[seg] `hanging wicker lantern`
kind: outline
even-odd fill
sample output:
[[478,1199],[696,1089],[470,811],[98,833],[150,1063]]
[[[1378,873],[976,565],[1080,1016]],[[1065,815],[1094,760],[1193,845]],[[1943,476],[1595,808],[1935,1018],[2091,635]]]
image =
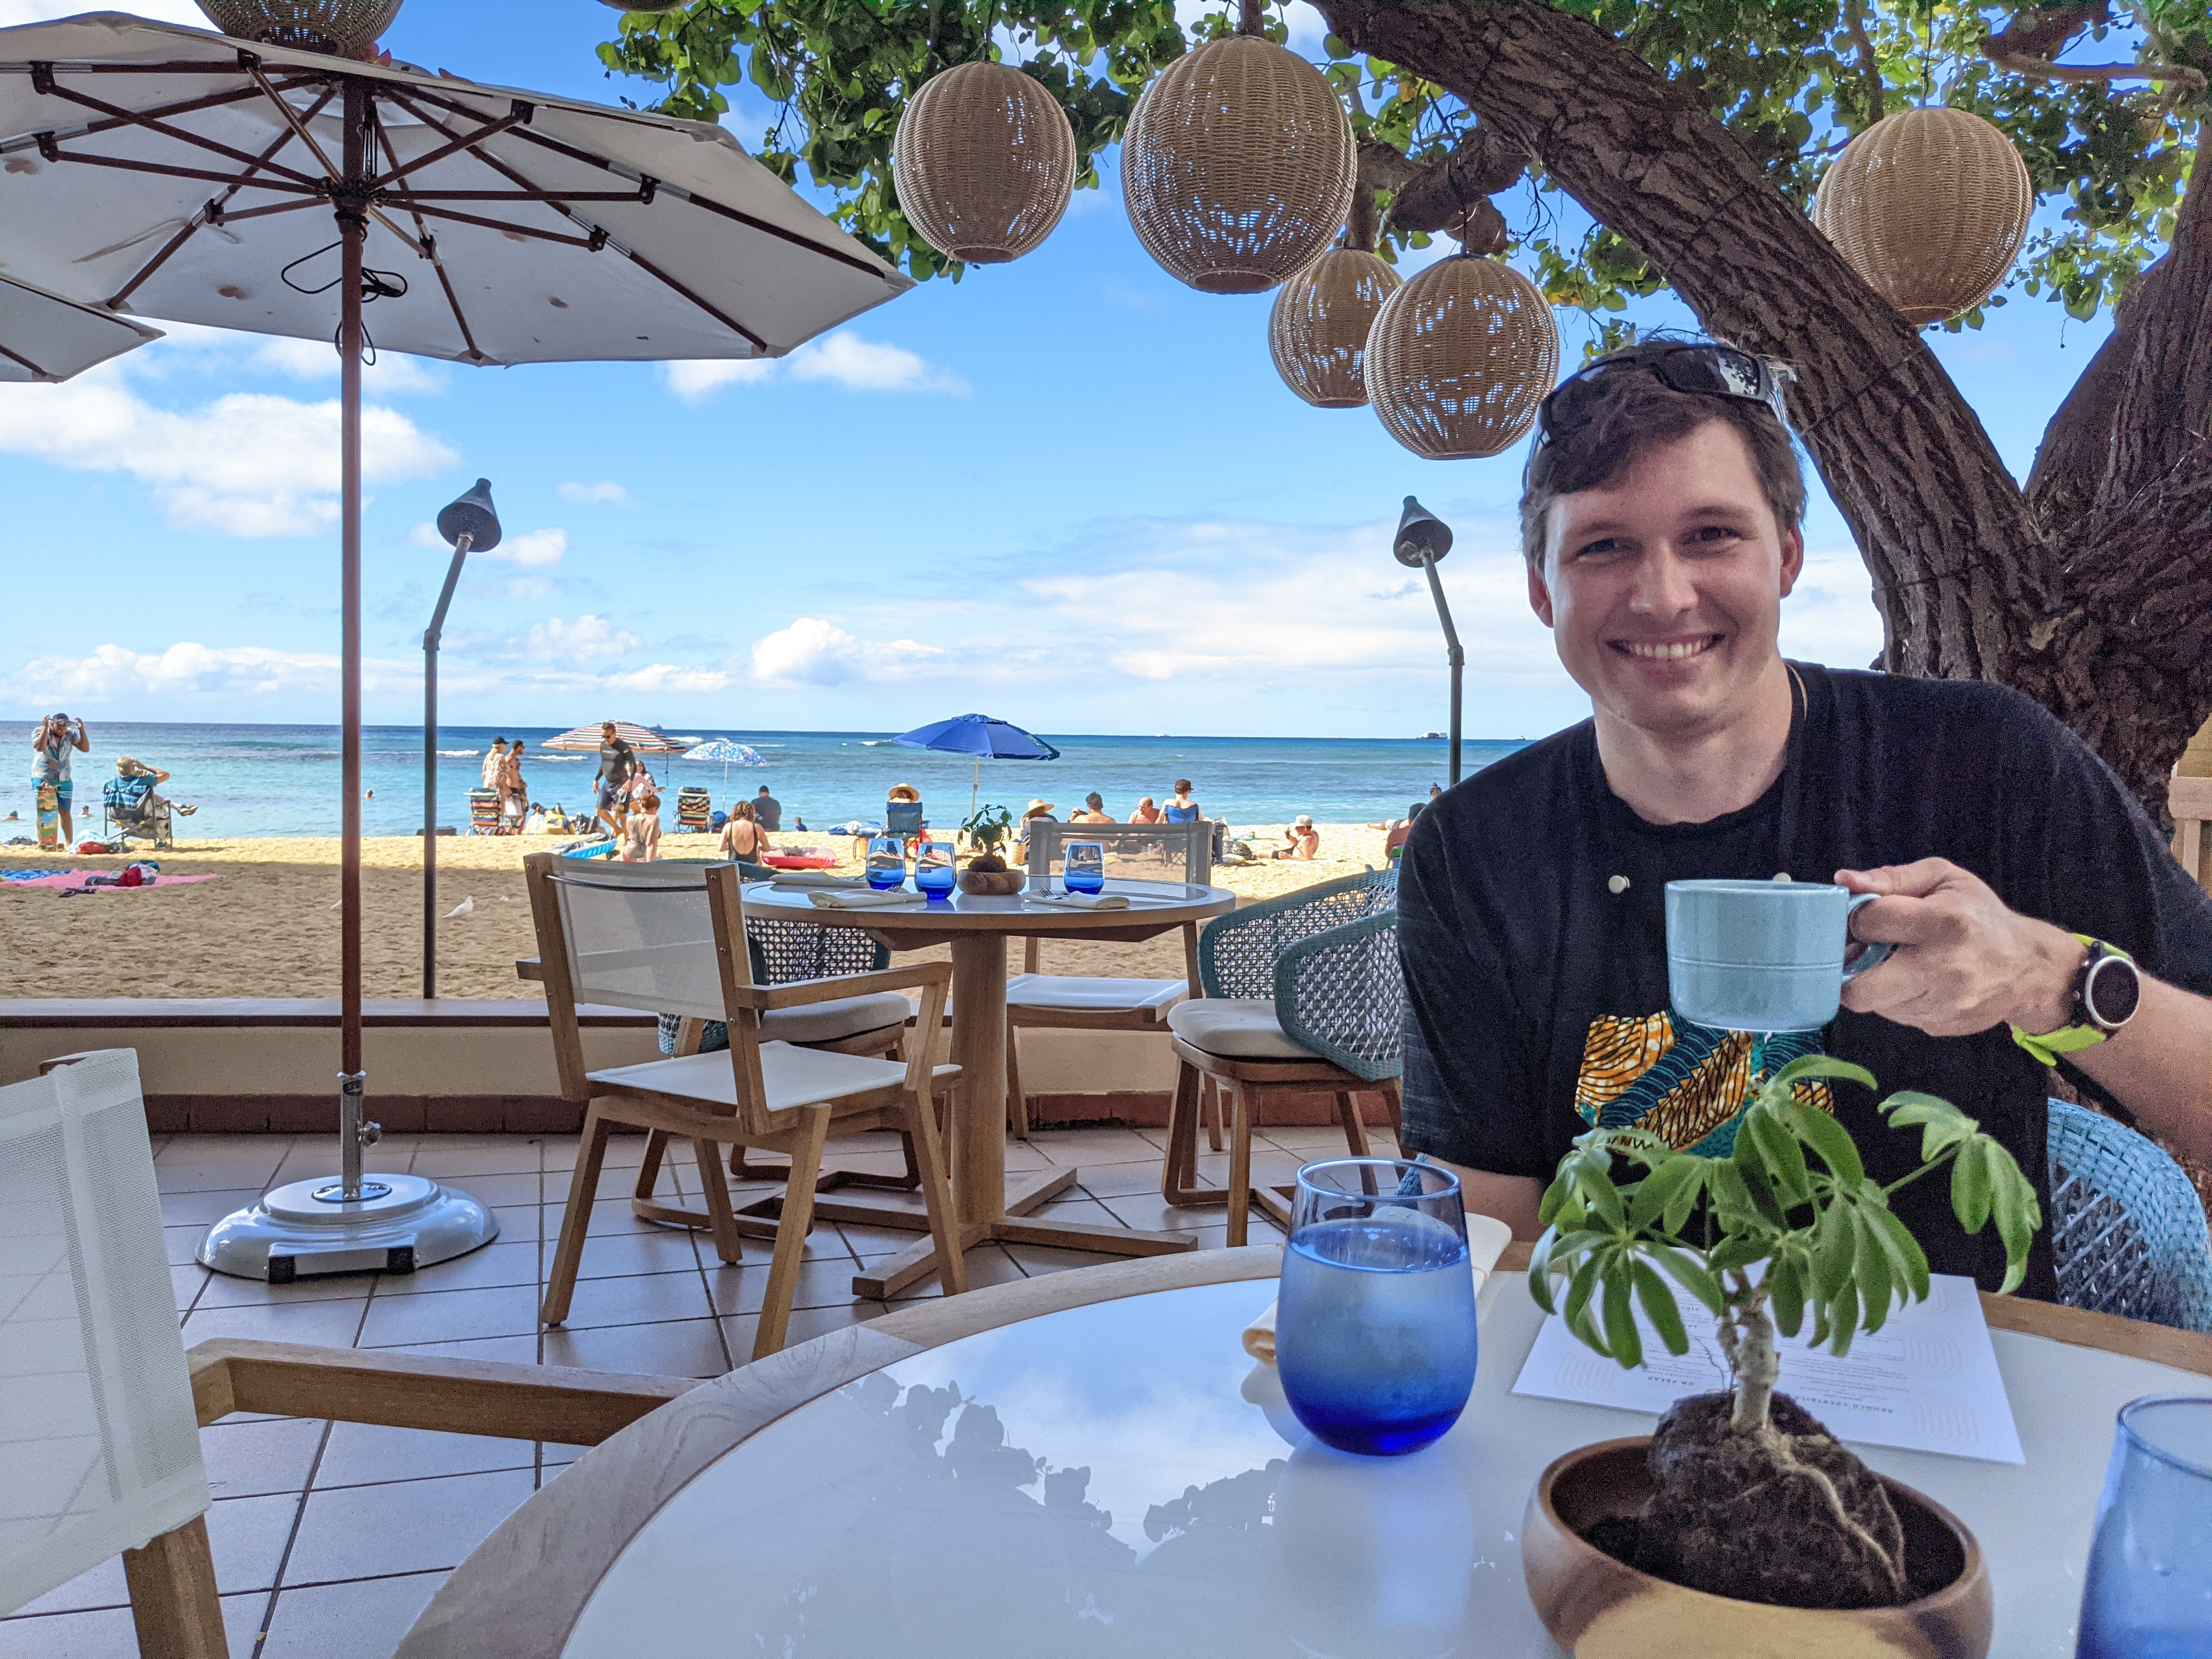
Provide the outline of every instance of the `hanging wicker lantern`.
[[928,80],[909,100],[899,121],[893,145],[894,179],[900,207],[911,225],[931,246],[954,260],[974,264],[999,264],[1021,257],[1042,243],[1060,221],[1074,187],[1076,155],[1073,128],[1057,100],[1038,81],[1005,64],[979,61],[958,65]]
[[202,10],[222,33],[234,38],[356,58],[373,57],[379,40],[398,12],[403,0],[197,0]]
[[1351,201],[1357,161],[1352,131],[1336,94],[1322,73],[1288,50],[1254,34],[1214,40],[1174,62],[1148,85],[1132,114],[1122,146],[1122,183],[1127,211],[1139,239],[1157,262],[1178,279],[1208,294],[1261,293],[1285,281],[1325,250],[1342,228]]
[[1556,382],[1559,345],[1549,306],[1534,283],[1498,259],[1463,254],[1440,261],[1415,276],[1384,301],[1367,341],[1364,374],[1370,398],[1389,434],[1418,454],[1431,459],[1476,459],[1497,454],[1521,439],[1531,428],[1540,404]]
[[1268,337],[1274,363],[1284,381],[1304,401],[1319,408],[1355,408],[1369,402],[1363,378],[1363,362],[1372,323],[1386,299],[1402,286],[1403,279],[1373,252],[1342,246],[1326,252],[1283,284],[1271,311]]
[[1982,302],[2003,279],[2023,243],[2035,197],[2024,161],[2001,130],[1968,111],[1941,106],[1904,110],[1882,118],[1850,142],[1822,179],[1813,210],[1816,223],[1866,283],[1887,299],[1916,327],[1954,316]]

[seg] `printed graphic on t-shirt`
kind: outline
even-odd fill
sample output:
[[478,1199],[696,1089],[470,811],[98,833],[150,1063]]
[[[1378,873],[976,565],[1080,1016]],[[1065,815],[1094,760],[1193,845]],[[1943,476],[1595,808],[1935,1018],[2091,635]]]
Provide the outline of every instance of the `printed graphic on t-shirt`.
[[[1775,1072],[1802,1054],[1820,1051],[1819,1033],[1757,1034],[1723,1030],[1680,1020],[1664,1011],[1647,1016],[1605,1016],[1591,1022],[1576,1089],[1576,1109],[1592,1126],[1643,1128],[1675,1148],[1711,1157],[1727,1157],[1733,1148],[1739,1114],[1749,1096]],[[1826,1083],[1815,1080],[1795,1085],[1800,1101],[1820,1110],[1833,1112]]]

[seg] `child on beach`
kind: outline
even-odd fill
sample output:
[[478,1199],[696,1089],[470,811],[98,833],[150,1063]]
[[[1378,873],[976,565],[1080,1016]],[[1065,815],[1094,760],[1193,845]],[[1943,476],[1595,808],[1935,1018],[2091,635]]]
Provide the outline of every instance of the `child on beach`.
[[648,790],[635,801],[626,818],[624,845],[620,858],[626,862],[656,862],[661,829],[658,815],[661,802],[658,793]]

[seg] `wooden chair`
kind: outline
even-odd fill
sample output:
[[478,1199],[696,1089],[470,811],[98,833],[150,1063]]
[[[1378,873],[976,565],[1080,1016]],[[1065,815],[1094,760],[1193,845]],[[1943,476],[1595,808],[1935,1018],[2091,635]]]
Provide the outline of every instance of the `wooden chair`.
[[[1395,868],[1341,878],[1240,909],[1205,924],[1199,943],[1199,967],[1205,998],[1176,1006],[1167,1017],[1179,1069],[1163,1173],[1163,1195],[1174,1206],[1226,1202],[1231,1247],[1244,1244],[1253,1201],[1287,1228],[1289,1188],[1255,1188],[1250,1179],[1252,1126],[1258,1113],[1273,1101],[1332,1095],[1352,1156],[1369,1155],[1358,1099],[1368,1093],[1382,1097],[1394,1129],[1400,1124],[1404,993],[1396,953]],[[1194,1187],[1199,1091],[1208,1079],[1230,1097],[1232,1111],[1228,1186],[1216,1189]]]
[[[1164,1031],[1170,1009],[1198,992],[1198,926],[1182,927],[1186,973],[1182,978],[1148,979],[1047,975],[1041,971],[1041,940],[1025,939],[1023,970],[1008,978],[1007,1091],[1009,1124],[1022,1139],[1030,1133],[1027,1096],[1020,1081],[1018,1032],[1024,1028]],[[1104,844],[1112,874],[1209,885],[1216,824],[1202,820],[1187,823],[1091,825],[1039,819],[1030,821],[1026,857],[1031,889],[1048,889],[1066,842],[1096,841]],[[1222,1148],[1219,1103],[1209,1086],[1203,1100],[1212,1150]]]
[[[691,1140],[717,1255],[733,1265],[741,1260],[738,1227],[721,1170],[723,1146],[782,1152],[791,1158],[753,1357],[777,1352],[784,1341],[828,1137],[889,1127],[910,1137],[945,1291],[966,1290],[965,1267],[956,1242],[933,1097],[954,1084],[957,1067],[930,1065],[934,1042],[917,1039],[907,1063],[799,1046],[769,1035],[767,1016],[858,995],[919,988],[927,1033],[935,1030],[951,975],[949,965],[923,963],[890,971],[763,988],[756,985],[745,935],[738,871],[725,863],[673,872],[651,866],[588,867],[541,854],[526,861],[563,1097],[587,1103],[584,1133],[540,1317],[553,1326],[566,1319],[609,1135],[620,1124]],[[586,1073],[575,1008],[586,1001],[724,1019],[731,1039],[726,1051],[684,1055]]]
[[231,1340],[184,1347],[177,1321],[135,1052],[116,1050],[52,1060],[41,1077],[0,1091],[0,1353],[38,1355],[41,1364],[0,1367],[0,1456],[9,1522],[0,1528],[0,1614],[11,1612],[120,1553],[141,1654],[147,1659],[228,1659],[205,1517],[210,1501],[197,1429],[236,1411],[594,1446],[697,1384],[696,1381]]

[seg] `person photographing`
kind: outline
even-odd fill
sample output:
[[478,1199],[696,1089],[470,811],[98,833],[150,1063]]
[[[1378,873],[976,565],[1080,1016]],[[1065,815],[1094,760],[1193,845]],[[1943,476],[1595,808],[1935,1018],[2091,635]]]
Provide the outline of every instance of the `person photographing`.
[[72,802],[71,761],[75,753],[90,751],[89,736],[84,723],[58,712],[41,721],[33,738],[33,758],[32,774],[34,795],[51,788],[58,819],[63,846],[75,845]]
[[[1492,765],[1443,794],[1411,826],[1400,876],[1401,951],[1408,997],[1403,1143],[1459,1169],[1470,1206],[1536,1237],[1540,1196],[1575,1137],[1595,1126],[1643,1127],[1678,1148],[1724,1157],[1751,1091],[1796,1054],[1820,1049],[1867,1067],[1886,1089],[1915,1088],[1953,1102],[2004,1144],[2048,1205],[2047,1101],[2056,1079],[2201,1158],[2212,1148],[2212,905],[2120,782],[2082,740],[2020,693],[1988,683],[1911,679],[1784,660],[1778,644],[1781,606],[1802,573],[1804,489],[1774,365],[1724,345],[1658,340],[1600,358],[1560,385],[1540,409],[1521,505],[1528,594],[1565,668],[1591,699],[1591,718]],[[1766,1034],[1697,1026],[1669,1006],[1664,893],[1670,880],[1787,878],[1875,896],[1851,921],[1856,939],[1894,948],[1843,988],[1841,1012],[1822,1030]],[[2002,1245],[1951,1225],[1942,1182],[1902,1187],[1891,1201],[1940,1271],[2001,1282]],[[1801,1085],[1801,1098],[1849,1127],[1876,1178],[1898,1180],[1917,1158],[1917,1137],[1888,1133],[1866,1091],[1840,1083]],[[2047,1231],[2037,1237],[2024,1290],[2048,1299],[2057,1291]]]

